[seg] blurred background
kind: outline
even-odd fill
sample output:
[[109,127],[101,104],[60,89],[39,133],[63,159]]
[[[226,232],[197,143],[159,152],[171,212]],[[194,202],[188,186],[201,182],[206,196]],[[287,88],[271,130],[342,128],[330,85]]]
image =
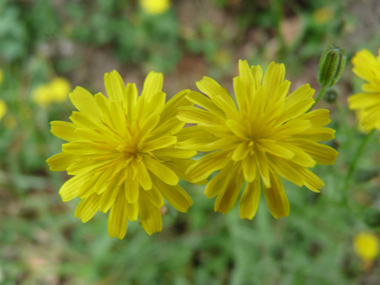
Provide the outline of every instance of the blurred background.
[[349,60],[343,77],[327,99],[319,102],[317,107],[330,109],[332,121],[329,126],[337,130],[336,139],[328,143],[340,152],[335,166],[318,166],[314,170],[325,182],[326,186],[320,195],[285,182],[291,208],[289,217],[276,220],[270,216],[264,198],[260,204],[258,213],[252,221],[239,219],[237,206],[226,216],[213,211],[214,199],[205,199],[203,186],[181,183],[195,201],[187,214],[179,213],[168,205],[164,218],[163,232],[148,236],[137,222],[130,223],[126,237],[122,240],[108,238],[106,215],[99,213],[85,225],[73,216],[78,200],[63,203],[58,194],[59,187],[69,178],[65,173],[50,172],[45,160],[61,150],[62,141],[49,133],[49,122],[53,120],[67,121],[74,108],[68,100],[69,91],[79,85],[95,93],[104,92],[103,79],[104,73],[117,69],[126,82],[136,82],[140,91],[147,72],[152,70],[165,73],[164,91],[170,96],[185,88],[196,90],[195,82],[207,74],[232,91],[232,77],[237,75],[237,61],[246,58],[250,64],[266,66],[272,61],[285,63],[292,90],[307,82],[318,91],[317,77],[319,57],[328,45],[335,44],[345,49],[349,59],[359,50],[366,48],[376,55],[380,44],[380,3],[376,0],[271,0],[142,0],[0,0],[0,284],[71,284],[179,284],[380,284],[380,267],[378,258],[380,223],[379,133],[372,136],[361,158],[352,183],[346,190],[343,183],[356,150],[364,135],[358,132],[355,114],[348,110],[346,100],[349,95],[360,91],[361,81],[351,72],[352,66]]

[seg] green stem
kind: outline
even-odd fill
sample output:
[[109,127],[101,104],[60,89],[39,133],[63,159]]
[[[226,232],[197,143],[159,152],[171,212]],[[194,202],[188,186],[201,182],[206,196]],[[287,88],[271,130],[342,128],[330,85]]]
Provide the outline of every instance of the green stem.
[[322,97],[325,92],[327,88],[326,87],[322,87],[319,92],[316,98],[314,103],[309,109],[307,112],[309,112],[318,102]]
[[374,129],[368,133],[363,139],[361,143],[358,148],[354,158],[350,166],[350,168],[346,177],[343,189],[344,192],[346,192],[349,186],[350,181],[352,178],[354,172],[358,163],[360,157],[369,139],[374,132],[376,130]]
[[279,59],[281,60],[285,53],[287,48],[281,29],[282,13],[282,0],[272,0],[272,10],[275,17],[276,25],[276,35],[280,45],[279,54]]

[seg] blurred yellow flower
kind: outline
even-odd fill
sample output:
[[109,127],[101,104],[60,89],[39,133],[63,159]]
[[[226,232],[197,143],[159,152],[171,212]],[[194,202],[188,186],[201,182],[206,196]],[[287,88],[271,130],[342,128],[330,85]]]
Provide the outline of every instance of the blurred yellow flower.
[[2,84],[4,76],[3,71],[0,67],[0,86]]
[[0,98],[0,121],[6,113],[7,111],[7,107],[6,103],[2,100]]
[[69,93],[71,90],[71,86],[70,82],[66,79],[61,77],[57,77],[47,84],[41,85],[34,90],[33,95],[33,101],[40,106],[43,107],[49,106],[50,104],[57,103],[61,103],[67,100]]
[[356,110],[360,125],[360,130],[369,131],[375,128],[380,129],[380,53],[379,49],[379,56],[376,58],[370,51],[363,49],[353,57],[352,62],[354,66],[353,71],[357,76],[368,82],[362,85],[362,93],[354,94],[348,98],[349,108],[353,110]]
[[3,120],[3,124],[6,129],[10,130],[14,129],[17,125],[17,120],[15,116],[11,115],[6,115],[8,116],[5,116]]
[[377,235],[369,232],[360,232],[360,233],[356,235],[353,242],[354,244],[354,248],[357,254],[361,259],[363,262],[363,269],[367,269],[371,266],[372,262],[376,259],[379,253],[379,239]]
[[199,90],[205,93],[208,97],[196,92],[189,92],[187,99],[206,110],[193,107],[181,107],[177,117],[185,122],[198,124],[198,126],[186,128],[189,139],[179,144],[180,147],[213,152],[201,158],[188,168],[186,173],[195,181],[206,179],[213,171],[221,170],[207,185],[205,193],[208,198],[217,196],[214,209],[225,214],[230,211],[238,199],[241,189],[246,181],[245,188],[240,198],[240,218],[252,219],[256,214],[262,188],[271,214],[277,219],[289,215],[289,203],[280,176],[299,186],[303,185],[317,193],[324,185],[323,181],[309,169],[317,164],[328,165],[334,164],[337,154],[335,150],[319,142],[333,139],[335,131],[324,126],[330,122],[328,110],[322,109],[306,112],[314,103],[313,95],[315,91],[307,84],[300,87],[288,95],[291,83],[285,79],[285,66],[281,64],[271,63],[264,74],[260,66],[249,66],[247,61],[239,61],[240,76],[233,78],[237,107],[227,91],[211,78],[205,77],[197,84]]
[[179,178],[189,180],[185,174],[186,169],[194,162],[190,158],[197,153],[193,150],[186,150],[175,147],[181,140],[180,135],[185,124],[175,117],[179,106],[189,106],[194,105],[186,99],[187,90],[178,93],[165,104],[166,94],[162,92],[163,78],[161,73],[151,72],[146,78],[142,92],[139,97],[135,84],[125,84],[118,72],[114,71],[105,75],[105,86],[108,98],[99,93],[94,96],[85,89],[78,87],[70,94],[70,99],[79,112],[74,112],[70,118],[73,123],[58,121],[51,122],[51,132],[58,137],[70,142],[63,145],[62,152],[48,159],[51,171],[67,171],[69,175],[75,175],[62,186],[59,192],[64,202],[80,197],[81,201],[76,209],[75,216],[86,222],[90,220],[98,210],[105,213],[110,210],[108,221],[108,232],[110,237],[122,238],[126,235],[128,221],[139,220],[148,235],[162,230],[162,221],[160,209],[164,204],[164,199],[180,212],[185,212],[192,204],[191,198],[182,187],[178,185]]
[[165,12],[169,9],[171,5],[171,1],[169,0],[140,0],[140,4],[144,11],[149,14],[156,15],[161,14]]
[[323,24],[327,22],[333,18],[334,14],[331,8],[332,7],[322,7],[322,8],[315,10],[313,14],[314,19],[317,23],[322,24]]

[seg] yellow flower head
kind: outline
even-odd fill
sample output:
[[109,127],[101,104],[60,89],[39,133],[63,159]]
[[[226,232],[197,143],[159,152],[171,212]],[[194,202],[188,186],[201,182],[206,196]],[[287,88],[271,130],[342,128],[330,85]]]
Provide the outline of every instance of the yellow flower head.
[[45,107],[53,103],[61,103],[67,100],[69,93],[71,89],[71,83],[66,79],[61,77],[57,77],[47,84],[41,85],[34,90],[33,95],[33,100],[38,106]]
[[335,150],[319,142],[334,138],[334,130],[323,127],[330,122],[328,110],[322,109],[306,112],[314,103],[314,90],[305,84],[287,96],[290,85],[290,81],[284,81],[285,69],[283,64],[271,63],[264,75],[260,66],[249,67],[247,61],[239,61],[240,76],[234,78],[234,89],[237,102],[237,106],[224,88],[210,78],[205,77],[196,85],[208,98],[197,92],[190,92],[187,96],[189,100],[205,109],[203,110],[193,107],[182,107],[177,117],[185,122],[198,124],[198,127],[187,128],[188,133],[193,132],[193,138],[180,143],[181,147],[193,148],[203,151],[215,151],[205,156],[188,168],[187,173],[194,181],[205,179],[214,171],[221,170],[207,185],[205,193],[208,198],[218,195],[214,209],[225,214],[231,210],[235,203],[245,181],[246,185],[240,200],[240,217],[251,219],[256,215],[262,184],[265,197],[270,211],[275,218],[289,215],[289,205],[280,176],[300,186],[304,185],[312,191],[318,192],[324,185],[321,179],[308,169],[316,164],[330,165],[334,163],[337,154]]
[[355,236],[354,241],[354,248],[358,256],[364,261],[371,261],[375,260],[379,253],[379,240],[377,236],[375,234],[367,232],[362,232]]
[[170,7],[171,5],[171,1],[169,0],[140,0],[140,4],[144,11],[149,14],[155,15],[162,14],[167,11]]
[[367,131],[371,130],[375,128],[380,129],[380,54],[377,58],[367,50],[363,49],[353,57],[352,62],[354,66],[353,71],[357,76],[368,82],[362,85],[362,92],[354,95],[348,98],[349,108],[353,110],[357,110],[357,113],[360,124],[360,129]]
[[326,6],[318,9],[313,12],[313,16],[315,20],[318,24],[323,24],[329,21],[334,17],[334,13],[332,9],[331,8]]
[[7,111],[7,107],[6,103],[2,100],[0,98],[0,121],[6,113]]
[[69,175],[76,175],[63,185],[59,192],[63,201],[68,201],[76,197],[82,198],[76,210],[75,216],[86,222],[92,218],[98,210],[105,213],[110,210],[108,221],[108,232],[111,237],[123,238],[126,233],[128,221],[139,220],[148,235],[162,230],[162,223],[160,209],[164,204],[164,199],[179,211],[184,212],[193,204],[188,194],[178,184],[179,178],[187,179],[184,171],[194,162],[189,158],[195,155],[197,151],[180,149],[175,146],[181,141],[181,131],[184,124],[175,117],[179,106],[189,106],[193,104],[186,99],[187,90],[180,92],[165,104],[166,94],[162,92],[163,74],[151,72],[147,77],[140,97],[134,83],[125,85],[118,72],[114,71],[105,75],[105,85],[108,98],[99,93],[94,96],[83,88],[77,87],[70,95],[70,99],[79,112],[74,112],[70,118],[72,123],[53,120],[51,132],[58,137],[70,142],[62,146],[63,151],[47,160],[52,171],[67,171]]

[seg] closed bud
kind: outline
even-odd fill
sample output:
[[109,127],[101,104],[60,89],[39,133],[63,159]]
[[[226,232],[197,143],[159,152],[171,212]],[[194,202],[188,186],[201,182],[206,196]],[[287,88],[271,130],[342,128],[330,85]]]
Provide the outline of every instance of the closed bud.
[[380,227],[380,210],[372,207],[373,208],[368,208],[364,213],[364,220],[367,225],[372,228]]
[[331,44],[325,51],[322,55],[319,63],[318,80],[319,84],[324,88],[332,87],[340,78],[343,72],[346,62],[346,58],[345,51]]
[[337,99],[338,94],[336,90],[334,89],[328,89],[324,94],[324,100],[329,103],[335,103]]

